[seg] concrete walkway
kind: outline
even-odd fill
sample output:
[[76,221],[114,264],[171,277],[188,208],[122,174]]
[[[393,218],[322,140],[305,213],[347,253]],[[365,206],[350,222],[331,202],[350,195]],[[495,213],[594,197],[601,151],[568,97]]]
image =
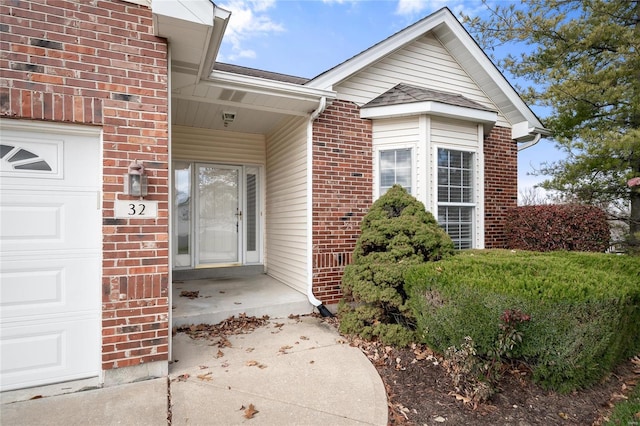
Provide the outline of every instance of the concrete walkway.
[[[8,425],[264,425],[387,425],[387,402],[383,384],[375,369],[359,349],[349,346],[331,326],[312,316],[295,319],[271,320],[268,325],[247,334],[230,336],[230,346],[220,348],[212,340],[195,340],[180,332],[173,339],[174,362],[171,366],[169,377],[113,387],[1,405],[0,423]],[[247,409],[252,406],[255,412],[251,418],[247,418]]]

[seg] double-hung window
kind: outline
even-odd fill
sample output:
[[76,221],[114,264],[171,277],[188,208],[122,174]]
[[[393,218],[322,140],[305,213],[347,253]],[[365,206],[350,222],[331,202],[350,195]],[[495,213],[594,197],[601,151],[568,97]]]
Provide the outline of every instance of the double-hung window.
[[412,148],[403,148],[401,149],[387,149],[379,151],[379,195],[382,195],[395,184],[400,184],[410,195],[412,192]]
[[437,183],[438,223],[451,237],[457,249],[465,249],[473,247],[474,210],[475,206],[473,189],[474,185],[473,172],[474,154],[470,152],[438,148]]

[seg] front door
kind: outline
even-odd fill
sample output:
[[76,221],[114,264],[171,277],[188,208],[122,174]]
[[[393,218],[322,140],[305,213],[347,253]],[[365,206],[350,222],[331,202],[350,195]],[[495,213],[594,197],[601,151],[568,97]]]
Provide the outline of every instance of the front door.
[[261,209],[259,185],[260,177],[260,168],[255,166],[227,165],[183,162],[174,163],[173,262],[175,268],[195,268],[202,267],[235,266],[245,264],[256,264],[261,262]]
[[239,251],[242,232],[242,215],[240,191],[242,187],[241,176],[241,168],[236,166],[197,164],[196,219],[195,223],[196,227],[196,266],[219,265],[237,265],[240,261],[240,255]]

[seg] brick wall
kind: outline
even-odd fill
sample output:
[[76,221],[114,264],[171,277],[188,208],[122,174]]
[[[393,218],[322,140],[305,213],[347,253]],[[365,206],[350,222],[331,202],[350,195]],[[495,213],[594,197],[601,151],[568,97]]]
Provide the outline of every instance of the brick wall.
[[[103,130],[103,190],[102,365],[105,370],[168,359],[169,326],[168,321],[168,221],[167,50],[165,40],[153,37],[151,10],[147,8],[120,1],[27,0],[1,2],[0,113],[4,117],[65,122],[101,126]],[[122,192],[123,175],[133,160],[143,162],[149,175],[149,199],[159,201],[158,220],[114,219],[114,201],[117,192]]]
[[484,141],[485,169],[485,248],[505,248],[506,238],[504,232],[504,223],[507,210],[517,206],[517,143],[511,139],[511,129],[502,127],[495,127]]
[[313,280],[314,295],[326,304],[338,303],[342,295],[340,288],[342,275],[345,265],[351,263],[351,258],[359,232],[360,222],[372,204],[372,129],[370,120],[359,119],[359,108],[350,102],[334,101],[314,123],[313,136]]

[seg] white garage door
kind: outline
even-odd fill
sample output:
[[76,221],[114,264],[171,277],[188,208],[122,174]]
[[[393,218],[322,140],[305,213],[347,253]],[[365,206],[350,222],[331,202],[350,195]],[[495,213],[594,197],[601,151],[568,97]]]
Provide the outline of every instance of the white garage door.
[[100,188],[101,184],[100,129],[81,126],[50,124],[12,120],[0,120],[0,390],[8,390],[97,376],[100,371],[100,319],[101,231]]

